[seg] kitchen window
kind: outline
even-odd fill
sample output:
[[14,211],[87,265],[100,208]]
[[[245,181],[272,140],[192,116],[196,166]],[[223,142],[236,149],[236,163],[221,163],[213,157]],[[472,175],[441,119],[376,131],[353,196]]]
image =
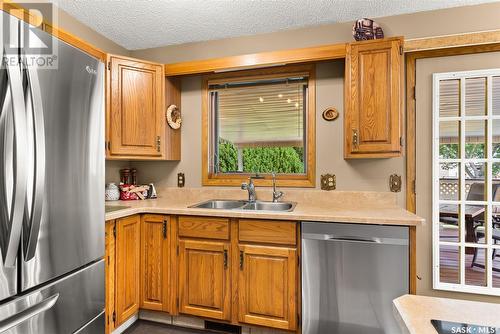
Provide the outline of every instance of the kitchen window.
[[256,180],[256,185],[271,185],[271,173],[276,172],[279,186],[299,186],[310,187],[314,186],[315,165],[314,78],[314,65],[298,65],[216,74],[206,76],[203,85],[204,108],[203,113],[203,185],[239,185],[252,175],[262,175],[263,179]]
[[433,76],[433,246],[433,274],[434,288],[438,289],[483,294],[500,295],[500,69],[446,73],[438,73]]

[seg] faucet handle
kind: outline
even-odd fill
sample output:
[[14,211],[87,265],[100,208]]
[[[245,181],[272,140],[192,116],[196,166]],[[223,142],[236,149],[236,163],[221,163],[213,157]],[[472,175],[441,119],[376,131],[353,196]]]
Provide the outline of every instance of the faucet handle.
[[284,196],[284,193],[281,191],[274,191],[273,194],[273,202],[278,202],[280,198]]

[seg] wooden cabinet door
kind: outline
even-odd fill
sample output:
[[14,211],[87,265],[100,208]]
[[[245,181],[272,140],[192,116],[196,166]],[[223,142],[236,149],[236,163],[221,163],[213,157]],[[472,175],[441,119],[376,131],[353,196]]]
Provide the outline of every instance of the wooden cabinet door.
[[230,307],[230,253],[230,244],[226,242],[208,241],[179,240],[179,298],[180,302],[179,309],[179,313],[194,315],[221,320],[229,320],[231,312]]
[[105,316],[106,314],[105,331],[106,334],[110,333],[114,330],[115,326],[113,314],[115,311],[115,239],[114,235],[115,227],[115,220],[106,221],[105,230],[105,299]]
[[110,69],[108,75],[108,87],[110,91],[108,95],[110,101],[108,106],[109,112],[107,121],[108,125],[108,157],[116,157],[136,159],[162,159],[164,155],[165,119],[164,102],[164,91],[165,79],[163,73],[163,65],[146,62],[134,59],[115,56],[111,56],[109,60]]
[[295,330],[297,326],[297,273],[298,269],[296,249],[278,247],[260,246],[240,245],[240,266],[238,286],[239,321],[244,323],[289,330]]
[[168,233],[168,216],[147,214],[142,216],[141,221],[141,276],[140,283],[141,287],[140,302],[140,308],[161,311],[169,311],[169,253],[168,241],[167,237]]
[[120,325],[128,318],[137,312],[139,308],[140,272],[140,217],[135,215],[116,220],[116,319],[117,317],[116,326]]
[[386,157],[399,156],[401,152],[401,121],[402,59],[401,49],[402,39],[394,38],[386,40],[352,43],[347,48],[345,82],[345,148],[344,152],[345,158],[355,158]]

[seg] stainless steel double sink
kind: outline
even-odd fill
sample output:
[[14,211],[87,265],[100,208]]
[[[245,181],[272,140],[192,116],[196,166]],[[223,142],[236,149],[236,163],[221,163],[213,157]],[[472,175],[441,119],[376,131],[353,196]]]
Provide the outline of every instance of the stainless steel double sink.
[[240,200],[208,200],[188,207],[191,208],[219,209],[230,210],[239,210],[260,211],[289,212],[294,210],[296,203],[294,202],[281,202],[259,201],[252,202],[248,201]]

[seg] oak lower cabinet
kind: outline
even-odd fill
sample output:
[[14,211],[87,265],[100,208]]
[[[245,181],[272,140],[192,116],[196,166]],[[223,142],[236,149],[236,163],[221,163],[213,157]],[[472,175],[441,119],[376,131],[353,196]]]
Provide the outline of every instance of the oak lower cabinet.
[[289,330],[296,330],[297,322],[297,250],[291,248],[247,245],[240,245],[240,269],[238,283],[239,322]]
[[170,255],[168,237],[169,220],[167,216],[161,215],[146,214],[141,216],[141,250],[140,261],[141,265],[140,276],[140,308],[144,309],[170,312],[169,293],[170,289],[169,260]]
[[115,323],[113,315],[115,314],[115,235],[115,220],[106,221],[105,228],[105,298],[105,313],[106,317],[105,322],[105,333],[107,334],[112,332],[115,327]]
[[140,301],[140,242],[141,222],[139,214],[116,220],[116,283],[115,287],[116,291],[116,304],[115,308],[116,316],[116,326],[120,325],[131,316],[138,312]]
[[230,253],[230,243],[221,241],[179,240],[179,264],[178,268],[179,272],[179,312],[181,313],[211,318],[221,320],[230,320],[231,312],[231,303],[230,292],[231,286],[229,265]]
[[402,50],[403,38],[395,38],[350,43],[347,47],[345,70],[344,137],[344,155],[345,159],[358,158],[384,158],[400,156],[402,151],[401,144],[401,119],[403,79],[402,75],[403,71],[402,67],[403,59]]
[[153,214],[141,214],[106,222],[106,332],[110,333],[141,309],[167,313],[173,316],[188,315],[244,326],[259,326],[294,331],[298,329],[299,298],[298,235],[298,226],[296,222],[233,218],[189,216],[173,216]]

